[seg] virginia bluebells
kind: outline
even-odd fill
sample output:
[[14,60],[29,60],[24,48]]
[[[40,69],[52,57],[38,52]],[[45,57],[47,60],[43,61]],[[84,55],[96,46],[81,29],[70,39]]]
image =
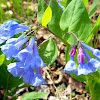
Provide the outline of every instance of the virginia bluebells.
[[83,49],[83,53],[84,53],[88,61],[88,65],[92,71],[92,72],[96,72],[100,67],[100,62],[93,58],[91,58],[85,49]]
[[74,56],[76,52],[76,48],[72,48],[70,54],[69,52],[70,56],[70,59],[65,66],[64,70],[62,71],[68,74],[74,73],[77,74],[77,69],[76,65],[74,61]]
[[29,65],[32,61],[33,55],[33,47],[35,42],[35,38],[33,37],[30,41],[29,45],[18,53],[18,55],[17,55],[21,62],[28,63]]
[[[7,67],[8,71],[15,77],[17,77],[17,76],[24,79],[22,80],[28,84],[31,84],[33,86],[38,86],[42,84],[46,84],[46,83],[42,76],[42,68],[40,67],[46,67],[46,66],[39,55],[38,50],[37,44],[35,42],[35,38],[33,36],[28,38],[27,39],[27,34],[23,34],[17,38],[10,38],[13,36],[17,34],[30,29],[28,26],[25,26],[17,23],[17,22],[10,20],[12,21],[9,21],[5,23],[1,26],[0,27],[0,43],[4,43],[2,42],[6,41],[6,43],[0,47],[2,52],[6,55],[7,60],[11,60],[9,59],[14,58],[20,62],[18,62],[10,63]],[[30,39],[30,41],[28,44],[28,39]],[[26,43],[26,48],[24,44]]]
[[84,47],[91,52],[92,52],[95,57],[100,61],[100,50],[96,49],[93,48],[89,46],[84,43],[82,43],[83,48]]
[[[84,74],[82,75],[87,75],[91,73],[96,72],[100,67],[100,62],[97,60],[93,58],[92,59],[83,47],[82,49],[82,46],[86,48],[87,49],[92,52],[97,59],[100,59],[99,57],[100,51],[97,49],[95,49],[83,43],[79,42],[78,45],[79,45],[77,59],[79,64],[78,67],[78,71],[76,65],[74,61],[74,56],[76,52],[76,46],[73,48],[71,50],[69,54],[70,54],[70,59],[67,63],[63,71],[64,72],[69,73],[67,74],[76,73],[78,77],[80,75]],[[87,58],[88,62],[88,64],[85,63],[85,56]]]
[[16,22],[12,20],[5,22],[4,24],[0,26],[0,44],[4,42],[8,39],[19,33],[23,32],[30,29],[29,27],[21,24],[19,24]]
[[[18,58],[20,62],[15,62],[8,65],[8,71],[15,77],[20,76],[18,77],[23,77],[23,81],[27,83],[27,84],[31,84],[33,86],[38,86],[42,84],[46,84],[45,80],[42,78],[41,73],[42,75],[42,71],[41,67],[46,67],[46,66],[40,57],[38,51],[37,44],[35,44],[35,39],[34,37],[32,38],[31,39],[29,43],[27,43],[27,47],[22,50],[19,51],[16,55]],[[22,41],[25,39],[20,40]],[[16,40],[18,41],[20,39]],[[17,42],[19,43],[21,41]],[[20,45],[22,43],[18,44]],[[11,43],[10,41],[9,43]],[[35,69],[35,73],[34,71]]]
[[65,66],[64,70],[62,71],[68,74],[74,73],[77,74],[77,69],[76,65],[74,61],[74,56],[71,56],[70,54],[70,59]]
[[1,51],[6,55],[8,60],[9,60],[13,57],[17,59],[17,55],[20,50],[21,52],[21,49],[23,45],[28,39],[24,37],[23,38],[22,40],[18,39],[16,39],[16,40],[12,38],[13,39],[5,44],[6,45],[1,46]]
[[33,52],[34,52],[32,61],[31,66],[33,68],[38,67],[36,68],[42,67],[46,67],[46,66],[39,55],[38,50],[37,44],[34,44]]
[[79,65],[78,68],[78,74],[76,75],[82,75],[80,74],[86,75],[90,73],[92,73],[92,71],[89,66],[85,63],[85,55],[83,53],[82,47],[79,47],[79,52],[77,57]]

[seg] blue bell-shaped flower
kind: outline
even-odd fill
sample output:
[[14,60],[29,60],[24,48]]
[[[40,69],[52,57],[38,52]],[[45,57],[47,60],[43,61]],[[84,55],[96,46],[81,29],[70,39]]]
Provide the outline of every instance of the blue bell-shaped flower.
[[68,74],[74,73],[77,74],[77,69],[76,65],[74,61],[74,56],[71,56],[70,54],[70,59],[65,66],[64,70],[62,71]]

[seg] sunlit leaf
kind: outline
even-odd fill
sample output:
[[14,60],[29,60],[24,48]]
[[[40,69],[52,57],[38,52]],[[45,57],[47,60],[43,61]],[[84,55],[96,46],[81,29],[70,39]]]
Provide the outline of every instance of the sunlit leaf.
[[3,53],[0,57],[0,67],[2,65],[6,57]]
[[[60,24],[61,29],[66,32],[74,32],[76,34],[80,41],[85,41],[86,39],[90,34],[92,29],[92,25],[88,15],[88,13],[84,4],[82,0],[72,0],[66,8],[63,13],[61,17]],[[74,38],[71,34],[69,38],[69,35],[66,35],[65,39],[72,45],[74,40]]]
[[41,46],[40,46],[39,50],[39,54],[44,62],[47,66],[51,65],[56,59],[58,54],[58,49],[56,44],[54,40],[52,39],[50,39],[50,40],[46,42]]
[[47,27],[47,24],[51,21],[52,15],[52,11],[50,7],[48,6],[45,11],[42,19],[42,26]]

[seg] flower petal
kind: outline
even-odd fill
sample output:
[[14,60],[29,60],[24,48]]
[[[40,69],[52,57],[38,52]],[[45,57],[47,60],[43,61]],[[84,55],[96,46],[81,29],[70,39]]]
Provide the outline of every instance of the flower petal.
[[77,69],[76,65],[74,61],[70,60],[70,62],[69,60],[65,66],[64,70],[62,71],[68,74],[74,73],[77,74]]
[[84,74],[82,75],[86,75],[92,73],[93,73],[93,72],[88,65],[84,63],[85,64],[79,64],[78,69],[78,73],[77,74],[78,76]]

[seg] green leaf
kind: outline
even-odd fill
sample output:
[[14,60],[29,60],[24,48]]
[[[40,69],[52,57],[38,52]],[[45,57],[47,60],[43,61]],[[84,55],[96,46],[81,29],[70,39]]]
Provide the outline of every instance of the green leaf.
[[70,59],[69,53],[71,50],[71,48],[67,47],[66,46],[65,58],[65,59],[67,63]]
[[87,9],[88,1],[88,0],[83,0],[85,6]]
[[3,53],[0,57],[0,67],[2,65],[6,57]]
[[0,87],[3,87],[4,89],[8,89],[7,90],[17,86],[21,84],[22,83],[23,83],[22,79],[18,78],[20,77],[15,77],[12,75],[7,71],[7,67],[4,65],[3,64],[0,68]]
[[41,99],[47,96],[48,94],[48,92],[31,92],[27,94],[25,94],[22,98],[22,100],[28,100]]
[[88,75],[92,78],[89,79],[94,80],[95,80],[95,82],[100,84],[100,74],[97,72],[99,71],[95,72]]
[[67,8],[68,4],[73,0],[66,0],[66,6]]
[[47,24],[51,21],[52,15],[52,11],[50,7],[48,6],[45,11],[42,19],[42,26],[47,27]]
[[65,7],[66,7],[66,1],[60,1],[61,4]]
[[[92,25],[88,15],[88,13],[84,4],[82,0],[72,0],[66,8],[63,13],[61,17],[60,24],[61,29],[66,32],[74,32],[76,34],[80,41],[85,41],[88,36],[89,36],[92,29]],[[74,40],[74,38],[71,34],[69,38],[69,36],[70,35],[66,35],[65,39],[68,40],[66,41],[72,45]]]
[[77,81],[84,82],[86,81],[85,75],[83,75],[77,76],[77,75],[73,73],[71,74],[70,74],[73,78],[77,80]]
[[64,35],[63,34],[63,33],[59,25],[60,18],[62,14],[63,11],[56,1],[57,0],[50,0],[50,1],[49,5],[52,10],[52,18],[49,24],[48,25],[50,30],[60,36]]
[[91,19],[94,14],[95,14],[97,10],[98,0],[93,0],[93,3],[91,8],[88,14],[89,14],[89,18]]
[[37,19],[39,23],[42,23],[42,18],[45,11],[47,7],[47,5],[45,1],[43,0],[38,0],[38,8]]
[[46,42],[41,46],[40,46],[39,50],[39,54],[42,59],[47,66],[51,65],[56,59],[58,54],[58,49],[56,44],[54,40],[52,39],[50,39],[50,40]]
[[100,83],[96,83],[94,87],[94,90],[95,100],[100,100]]
[[91,41],[94,34],[98,32],[98,29],[100,29],[100,15],[99,15],[97,20],[92,30],[90,35],[88,37],[85,43],[88,44],[89,42],[90,41]]

